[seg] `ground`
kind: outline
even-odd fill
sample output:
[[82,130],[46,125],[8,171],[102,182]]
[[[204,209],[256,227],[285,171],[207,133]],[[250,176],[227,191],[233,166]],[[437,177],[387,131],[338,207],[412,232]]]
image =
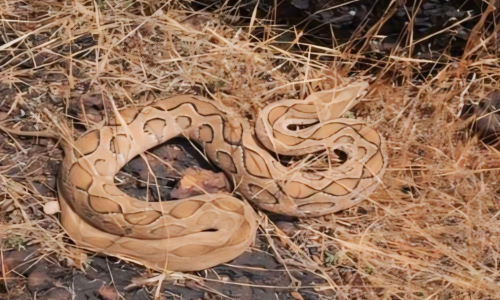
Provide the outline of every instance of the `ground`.
[[[49,129],[76,138],[89,129],[107,122],[116,107],[141,103],[182,93],[198,93],[228,106],[228,112],[254,121],[261,107],[283,98],[302,99],[311,93],[358,80],[370,81],[369,92],[350,114],[367,122],[385,136],[389,165],[379,187],[367,200],[349,210],[317,218],[292,218],[275,215],[256,209],[260,227],[253,247],[233,261],[202,272],[158,274],[143,267],[76,248],[64,232],[56,215],[45,215],[42,205],[57,198],[55,181],[63,154],[57,140],[0,134],[0,202],[1,272],[0,299],[311,299],[500,299],[500,201],[498,131],[499,75],[498,1],[378,1],[296,0],[279,2],[267,1],[114,1],[98,0],[26,1],[8,0],[0,3],[0,122],[7,127],[31,131]],[[225,189],[223,181],[186,141],[176,140],[153,151],[174,165],[173,169],[148,159],[160,178],[161,197],[167,201],[172,193],[183,194],[177,182],[186,173],[197,175],[201,167],[214,179],[213,190]],[[134,160],[117,176],[123,190],[139,198],[148,196],[143,160]]]

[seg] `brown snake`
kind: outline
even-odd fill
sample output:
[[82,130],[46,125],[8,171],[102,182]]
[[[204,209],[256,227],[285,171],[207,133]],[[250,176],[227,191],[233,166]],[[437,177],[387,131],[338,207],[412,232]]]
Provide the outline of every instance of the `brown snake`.
[[[205,269],[235,258],[248,248],[255,238],[257,224],[251,206],[227,194],[207,194],[186,199],[163,202],[140,201],[125,194],[114,184],[114,177],[126,163],[138,155],[177,136],[183,136],[202,146],[209,160],[226,174],[233,181],[237,191],[245,198],[264,210],[295,216],[319,216],[348,208],[360,202],[373,190],[384,171],[386,163],[382,140],[379,134],[359,120],[342,118],[343,114],[353,106],[367,85],[359,84],[335,90],[315,93],[304,100],[283,100],[270,104],[260,112],[254,129],[246,119],[224,113],[220,105],[203,97],[186,95],[161,100],[140,108],[125,108],[117,114],[118,125],[93,130],[76,140],[71,151],[66,150],[58,181],[58,187],[62,224],[77,245],[137,262],[158,270],[188,271]],[[299,157],[298,161],[288,165],[281,163],[276,154]],[[339,165],[333,159],[339,151],[346,154],[346,161]]]

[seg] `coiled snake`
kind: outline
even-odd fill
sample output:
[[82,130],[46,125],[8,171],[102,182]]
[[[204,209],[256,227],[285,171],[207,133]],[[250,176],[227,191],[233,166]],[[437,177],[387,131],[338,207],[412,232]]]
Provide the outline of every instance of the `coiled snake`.
[[[230,260],[241,254],[254,241],[257,225],[251,205],[226,194],[208,194],[187,199],[162,202],[145,202],[129,196],[115,186],[114,177],[127,162],[151,148],[178,136],[186,137],[203,147],[207,157],[233,181],[237,191],[245,198],[264,210],[295,216],[317,216],[335,212],[355,205],[371,192],[385,169],[385,157],[382,140],[377,132],[356,119],[340,118],[351,107],[367,85],[359,84],[335,90],[312,94],[305,100],[282,100],[269,105],[260,112],[254,129],[246,119],[224,113],[220,105],[203,97],[185,95],[157,101],[140,109],[128,108],[121,110],[117,116],[117,125],[104,127],[89,132],[76,141],[70,151],[66,151],[58,179],[58,188],[62,224],[70,236],[78,245],[112,255],[138,262],[154,269],[186,271],[204,269]],[[280,163],[278,154],[302,158],[290,166]],[[339,151],[346,154],[346,160],[339,166],[333,159]]]

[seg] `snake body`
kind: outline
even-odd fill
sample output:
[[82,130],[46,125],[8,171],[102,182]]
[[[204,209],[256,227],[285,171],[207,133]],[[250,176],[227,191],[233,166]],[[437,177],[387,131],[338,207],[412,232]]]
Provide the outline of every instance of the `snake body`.
[[[243,118],[224,113],[222,107],[213,101],[199,96],[184,95],[157,101],[141,108],[126,108],[117,113],[117,125],[109,125],[89,132],[75,141],[73,149],[65,155],[58,181],[62,223],[70,236],[78,245],[141,263],[153,269],[187,271],[204,269],[230,260],[241,254],[254,241],[257,225],[251,205],[226,194],[210,194],[166,202],[147,202],[130,197],[115,186],[114,177],[127,162],[151,148],[178,136],[184,136],[202,147],[208,159],[225,173],[242,196],[264,210],[295,216],[316,216],[335,212],[355,205],[373,189],[385,169],[385,158],[382,139],[377,132],[359,120],[342,118],[342,114],[351,107],[363,86],[354,86],[323,94],[318,94],[305,100],[281,100],[265,107],[261,112],[254,128]],[[333,166],[331,157],[339,150],[348,156],[343,164]],[[291,165],[281,163],[278,155],[296,156],[302,159]]]

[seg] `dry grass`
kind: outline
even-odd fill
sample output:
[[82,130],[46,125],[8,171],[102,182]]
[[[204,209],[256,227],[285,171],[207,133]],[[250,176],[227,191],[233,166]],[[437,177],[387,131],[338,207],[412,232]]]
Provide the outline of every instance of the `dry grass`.
[[[480,101],[491,91],[500,88],[497,35],[487,35],[485,20],[495,12],[488,9],[477,23],[462,58],[415,59],[412,53],[414,45],[411,31],[384,61],[377,61],[345,51],[355,42],[331,48],[299,43],[300,32],[285,32],[272,25],[272,21],[253,17],[245,28],[225,25],[234,10],[224,8],[215,13],[193,12],[186,6],[173,2],[95,1],[9,1],[0,2],[1,22],[0,79],[14,91],[0,95],[3,104],[12,108],[1,116],[8,124],[35,130],[58,127],[55,121],[71,120],[74,125],[97,126],[99,121],[83,114],[76,118],[69,114],[71,105],[80,105],[80,95],[98,94],[108,98],[119,107],[181,93],[203,93],[227,105],[237,113],[247,113],[253,117],[267,103],[283,98],[302,98],[312,92],[348,82],[353,70],[360,77],[372,77],[371,89],[365,101],[356,108],[358,115],[377,128],[387,138],[390,162],[381,186],[362,205],[335,215],[300,221],[300,228],[289,238],[262,213],[261,234],[267,237],[278,259],[289,267],[313,270],[329,281],[318,289],[333,289],[341,299],[500,299],[500,186],[499,182],[500,152],[483,144],[469,132],[470,121],[460,118],[463,105]],[[15,248],[24,243],[39,243],[45,252],[78,265],[86,262],[80,252],[70,247],[56,218],[41,213],[42,204],[54,199],[39,195],[33,185],[47,161],[60,159],[61,155],[56,146],[50,143],[32,152],[24,148],[28,145],[17,137],[10,137],[4,143],[0,176],[0,209],[4,212],[0,224],[3,250]],[[434,66],[437,70],[433,76],[422,76],[420,68]],[[251,36],[255,28],[265,32],[263,41]],[[372,41],[377,39],[377,25],[365,35]],[[302,51],[291,50],[295,43]],[[75,130],[75,137],[83,132]]]

